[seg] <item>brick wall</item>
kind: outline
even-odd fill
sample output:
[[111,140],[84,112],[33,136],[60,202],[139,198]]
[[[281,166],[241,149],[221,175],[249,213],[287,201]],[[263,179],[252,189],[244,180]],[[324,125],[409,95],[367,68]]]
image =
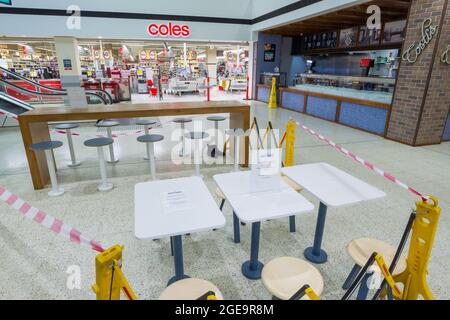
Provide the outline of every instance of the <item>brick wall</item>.
[[[433,64],[433,58],[439,32],[437,33],[415,63],[401,62],[400,66],[387,135],[388,138],[412,145],[416,143],[416,134],[423,106],[428,107],[423,103],[427,90],[427,86],[431,70],[430,66]],[[432,25],[439,26],[442,19],[442,14],[448,0],[412,0],[405,41],[404,48],[408,48],[413,43],[418,43],[422,37],[422,22],[426,19],[432,17]],[[432,106],[437,104],[436,99],[441,91],[436,91],[436,94],[430,94],[430,102]],[[432,134],[428,133],[428,129],[424,126],[423,137],[423,141],[427,135],[434,137],[436,128],[432,129]],[[432,90],[443,90],[438,88],[438,84],[434,81]],[[432,118],[435,116],[423,113],[421,117]],[[434,111],[430,108],[430,114]],[[436,75],[437,80],[440,75]]]
[[441,142],[442,137],[447,119],[450,102],[450,65],[441,62],[441,55],[450,43],[450,4],[447,4],[446,12],[439,39],[437,54],[434,63],[422,117],[419,126],[419,130],[417,136],[416,145],[432,144]]

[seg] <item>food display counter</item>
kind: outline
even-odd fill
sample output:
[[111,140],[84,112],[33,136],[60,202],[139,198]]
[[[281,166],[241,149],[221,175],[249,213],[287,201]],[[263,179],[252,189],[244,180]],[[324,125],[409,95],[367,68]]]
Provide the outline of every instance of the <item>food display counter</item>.
[[341,88],[311,85],[305,85],[279,89],[280,101],[279,105],[284,108],[308,114],[316,117],[335,122],[366,131],[384,136],[386,131],[391,108],[392,94],[388,92],[369,91],[346,88]]

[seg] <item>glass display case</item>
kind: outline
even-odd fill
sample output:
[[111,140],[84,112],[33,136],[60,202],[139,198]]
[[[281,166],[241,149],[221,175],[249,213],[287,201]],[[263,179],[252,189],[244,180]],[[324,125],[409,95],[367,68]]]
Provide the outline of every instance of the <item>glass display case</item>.
[[386,92],[392,93],[395,86],[395,78],[377,77],[369,77],[347,76],[320,74],[297,74],[295,80],[294,86],[313,85],[325,87],[343,88],[347,88],[359,90]]

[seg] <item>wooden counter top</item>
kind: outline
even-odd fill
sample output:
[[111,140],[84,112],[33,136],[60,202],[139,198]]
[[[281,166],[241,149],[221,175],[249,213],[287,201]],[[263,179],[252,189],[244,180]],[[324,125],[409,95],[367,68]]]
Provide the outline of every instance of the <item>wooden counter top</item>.
[[173,102],[145,104],[121,104],[106,106],[104,105],[90,106],[82,108],[62,107],[44,107],[25,112],[19,116],[19,120],[28,122],[43,121],[74,120],[88,120],[93,119],[134,117],[157,116],[169,116],[198,114],[241,112],[250,109],[249,105],[236,101],[217,101],[213,102]]
[[[131,118],[149,117],[174,116],[172,117],[195,115],[228,113],[230,115],[229,128],[240,128],[245,131],[250,128],[250,105],[237,101],[226,101],[200,102],[171,102],[140,104],[134,104],[126,103],[107,106],[101,105],[92,105],[84,108],[64,107],[44,107],[26,112],[22,114],[18,117],[33,184],[35,189],[42,189],[48,184],[49,176],[47,164],[44,152],[30,150],[30,145],[34,143],[51,140],[48,126],[48,122],[65,121],[69,122],[87,120]],[[241,162],[244,166],[248,166],[249,155],[248,151],[249,147],[249,140],[247,136],[241,146]]]

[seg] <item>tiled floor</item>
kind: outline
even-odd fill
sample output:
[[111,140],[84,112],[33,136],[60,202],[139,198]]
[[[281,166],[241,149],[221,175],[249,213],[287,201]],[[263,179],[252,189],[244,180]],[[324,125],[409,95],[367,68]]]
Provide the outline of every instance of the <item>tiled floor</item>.
[[[136,135],[120,136],[116,141],[116,151],[121,161],[114,166],[108,165],[108,173],[116,187],[110,192],[100,193],[96,190],[99,174],[96,151],[83,146],[82,141],[99,133],[88,123],[77,131],[83,135],[74,138],[76,152],[83,165],[72,170],[64,165],[70,160],[66,145],[56,151],[59,178],[67,193],[60,198],[48,198],[47,190],[33,191],[18,128],[0,128],[0,184],[50,214],[77,228],[107,247],[117,243],[125,245],[123,264],[123,270],[140,299],[156,299],[174,271],[168,238],[157,241],[142,241],[135,238],[133,229],[134,219],[133,192],[136,183],[148,180],[148,165],[143,159],[144,147],[135,141]],[[78,246],[55,236],[44,228],[26,219],[3,203],[0,205],[0,299],[95,299],[90,287],[95,281],[94,252],[88,248]],[[448,215],[450,208],[450,143],[427,147],[412,148],[366,133],[283,109],[268,110],[265,103],[252,102],[252,111],[262,126],[269,118],[276,128],[283,128],[288,119],[292,117],[338,142],[425,193],[434,195],[439,199],[442,210],[440,223],[430,261],[428,283],[437,298],[450,298],[450,277],[448,273],[450,232],[450,219]],[[397,245],[416,198],[409,193],[356,163],[299,129],[297,133],[295,156],[296,163],[327,162],[385,191],[388,195],[384,199],[343,208],[329,210],[323,245],[329,255],[329,262],[318,266],[325,280],[324,299],[339,299],[344,292],[339,288],[353,265],[345,250],[346,244],[353,238],[364,236],[375,237]],[[266,299],[270,297],[260,281],[250,281],[243,277],[240,270],[242,261],[249,259],[250,227],[242,227],[242,243],[236,246],[232,241],[232,214],[229,206],[225,204],[226,227],[217,231],[191,235],[184,238],[185,270],[188,275],[211,280],[221,289],[226,299]],[[297,233],[288,233],[287,219],[270,221],[262,224],[260,259],[263,263],[282,255],[302,257],[303,250],[312,243],[317,213],[316,211],[297,217]],[[194,170],[192,165],[174,165],[170,160],[171,149],[177,143],[169,138],[176,127],[168,118],[160,118],[162,128],[153,129],[167,138],[156,146],[157,170],[161,179],[192,175]],[[82,290],[67,290],[67,268],[73,265],[80,266],[82,274]],[[231,170],[231,166],[202,166],[205,180],[212,192],[215,187],[211,175]],[[303,193],[318,209],[318,202],[310,193]],[[65,142],[65,136],[54,133],[54,138]],[[204,121],[208,129],[213,126]]]

